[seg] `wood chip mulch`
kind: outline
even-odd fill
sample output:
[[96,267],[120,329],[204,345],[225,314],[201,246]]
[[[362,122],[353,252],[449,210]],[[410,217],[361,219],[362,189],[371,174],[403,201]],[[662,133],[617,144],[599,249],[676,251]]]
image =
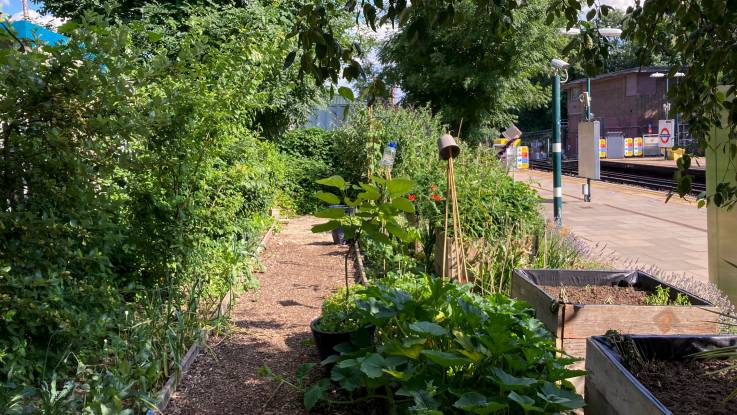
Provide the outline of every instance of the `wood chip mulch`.
[[241,295],[232,313],[232,330],[227,336],[210,340],[208,347],[197,359],[180,383],[166,410],[167,414],[278,414],[282,415],[305,414],[301,394],[290,387],[260,376],[257,371],[265,363],[276,373],[293,380],[297,367],[303,363],[319,361],[309,327],[310,320],[319,315],[322,300],[343,284],[344,272],[343,256],[347,247],[332,244],[331,234],[312,234],[309,228],[320,221],[309,217],[300,217],[293,220],[270,241],[261,257],[266,272],[258,275],[261,287],[258,291]]

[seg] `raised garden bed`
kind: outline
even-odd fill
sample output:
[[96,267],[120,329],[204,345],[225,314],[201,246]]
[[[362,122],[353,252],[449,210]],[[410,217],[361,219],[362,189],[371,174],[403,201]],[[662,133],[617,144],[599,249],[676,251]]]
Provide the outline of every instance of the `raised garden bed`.
[[[725,415],[737,413],[737,400],[723,401],[737,386],[734,381],[737,370],[728,368],[725,372],[718,372],[734,362],[711,360],[703,361],[690,358],[693,353],[720,347],[737,345],[737,336],[643,336],[634,335],[624,338],[616,346],[610,339],[603,336],[592,337],[587,343],[586,368],[586,402],[585,413],[594,415],[635,414],[698,414]],[[627,360],[632,358],[628,350],[636,350],[644,364],[630,365]],[[627,366],[633,367],[631,372]]]
[[[712,312],[717,310],[712,304],[701,298],[675,287],[641,271],[530,270],[515,270],[511,282],[511,297],[525,300],[533,307],[537,318],[542,321],[555,338],[556,346],[574,357],[584,358],[587,337],[602,335],[611,330],[632,334],[713,334],[718,332],[718,316]],[[674,305],[644,305],[644,297],[655,292],[658,286],[668,288],[671,301],[680,294],[689,300],[690,306]],[[583,378],[573,382],[579,391],[583,391]],[[582,369],[583,361],[573,367]]]

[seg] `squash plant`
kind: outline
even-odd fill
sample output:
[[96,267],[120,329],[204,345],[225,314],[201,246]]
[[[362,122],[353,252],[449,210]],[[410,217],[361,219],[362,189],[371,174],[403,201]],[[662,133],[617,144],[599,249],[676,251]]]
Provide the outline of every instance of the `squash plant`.
[[[411,201],[404,196],[414,187],[414,182],[407,178],[398,178],[387,180],[380,177],[371,177],[368,183],[351,184],[338,175],[319,180],[318,184],[337,189],[336,193],[323,191],[316,193],[317,198],[332,206],[315,213],[315,217],[329,219],[328,222],[313,226],[312,232],[317,233],[331,231],[339,228],[343,229],[346,240],[369,240],[381,244],[390,244],[396,241],[400,243],[410,243],[416,239],[417,231],[399,222],[399,218],[405,213],[415,213],[415,208]],[[350,317],[349,305],[350,295],[348,264],[349,257],[356,250],[356,245],[351,243],[345,255],[345,297],[344,304],[345,314],[342,318],[346,320]],[[342,204],[350,208],[356,213],[348,214],[343,207],[333,207]]]
[[[341,353],[325,360],[322,364],[334,364],[329,377],[317,381],[305,391],[304,402],[308,411],[321,401],[331,404],[353,404],[369,400],[384,400],[387,413],[451,414],[456,413],[491,414],[562,413],[583,406],[583,401],[566,379],[585,373],[566,369],[573,359],[556,357],[556,349],[542,323],[531,316],[526,305],[502,295],[485,298],[471,292],[471,284],[462,286],[425,275],[390,277],[371,283],[364,292],[365,299],[358,302],[359,309],[376,327],[376,343],[362,348],[345,342],[335,348]],[[337,400],[330,393],[332,380],[341,388],[343,399]]]

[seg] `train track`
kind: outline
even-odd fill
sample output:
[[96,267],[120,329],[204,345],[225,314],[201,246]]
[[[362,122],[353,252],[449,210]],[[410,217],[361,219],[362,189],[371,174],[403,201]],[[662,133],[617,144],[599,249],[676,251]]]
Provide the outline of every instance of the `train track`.
[[[673,175],[673,169],[664,170],[660,169],[657,173],[649,172],[643,172],[622,166],[621,168],[615,168],[609,165],[602,165],[600,175],[602,181],[615,183],[619,183],[663,191],[674,191],[677,185]],[[705,177],[703,174],[695,174],[692,184],[692,194],[696,195],[706,190]],[[562,173],[565,175],[576,176],[578,172],[577,160],[567,160],[562,162]],[[552,171],[552,162],[548,160],[536,161],[530,160],[530,167],[533,169],[547,171]]]

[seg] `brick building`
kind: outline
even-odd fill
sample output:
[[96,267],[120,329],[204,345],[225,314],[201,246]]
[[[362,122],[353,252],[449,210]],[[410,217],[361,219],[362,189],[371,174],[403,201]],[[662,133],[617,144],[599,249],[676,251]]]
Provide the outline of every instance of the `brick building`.
[[[600,121],[602,135],[612,132],[621,132],[626,137],[636,137],[651,132],[657,134],[658,120],[666,118],[663,107],[665,100],[665,78],[653,78],[649,76],[655,72],[668,73],[669,67],[639,67],[601,75],[591,79],[592,112],[594,119]],[[584,119],[584,107],[578,96],[586,90],[586,78],[565,83],[561,86],[562,94],[566,94],[568,127],[563,137],[564,141],[563,150],[568,157],[577,157],[577,124]],[[670,114],[671,118],[676,114]]]

